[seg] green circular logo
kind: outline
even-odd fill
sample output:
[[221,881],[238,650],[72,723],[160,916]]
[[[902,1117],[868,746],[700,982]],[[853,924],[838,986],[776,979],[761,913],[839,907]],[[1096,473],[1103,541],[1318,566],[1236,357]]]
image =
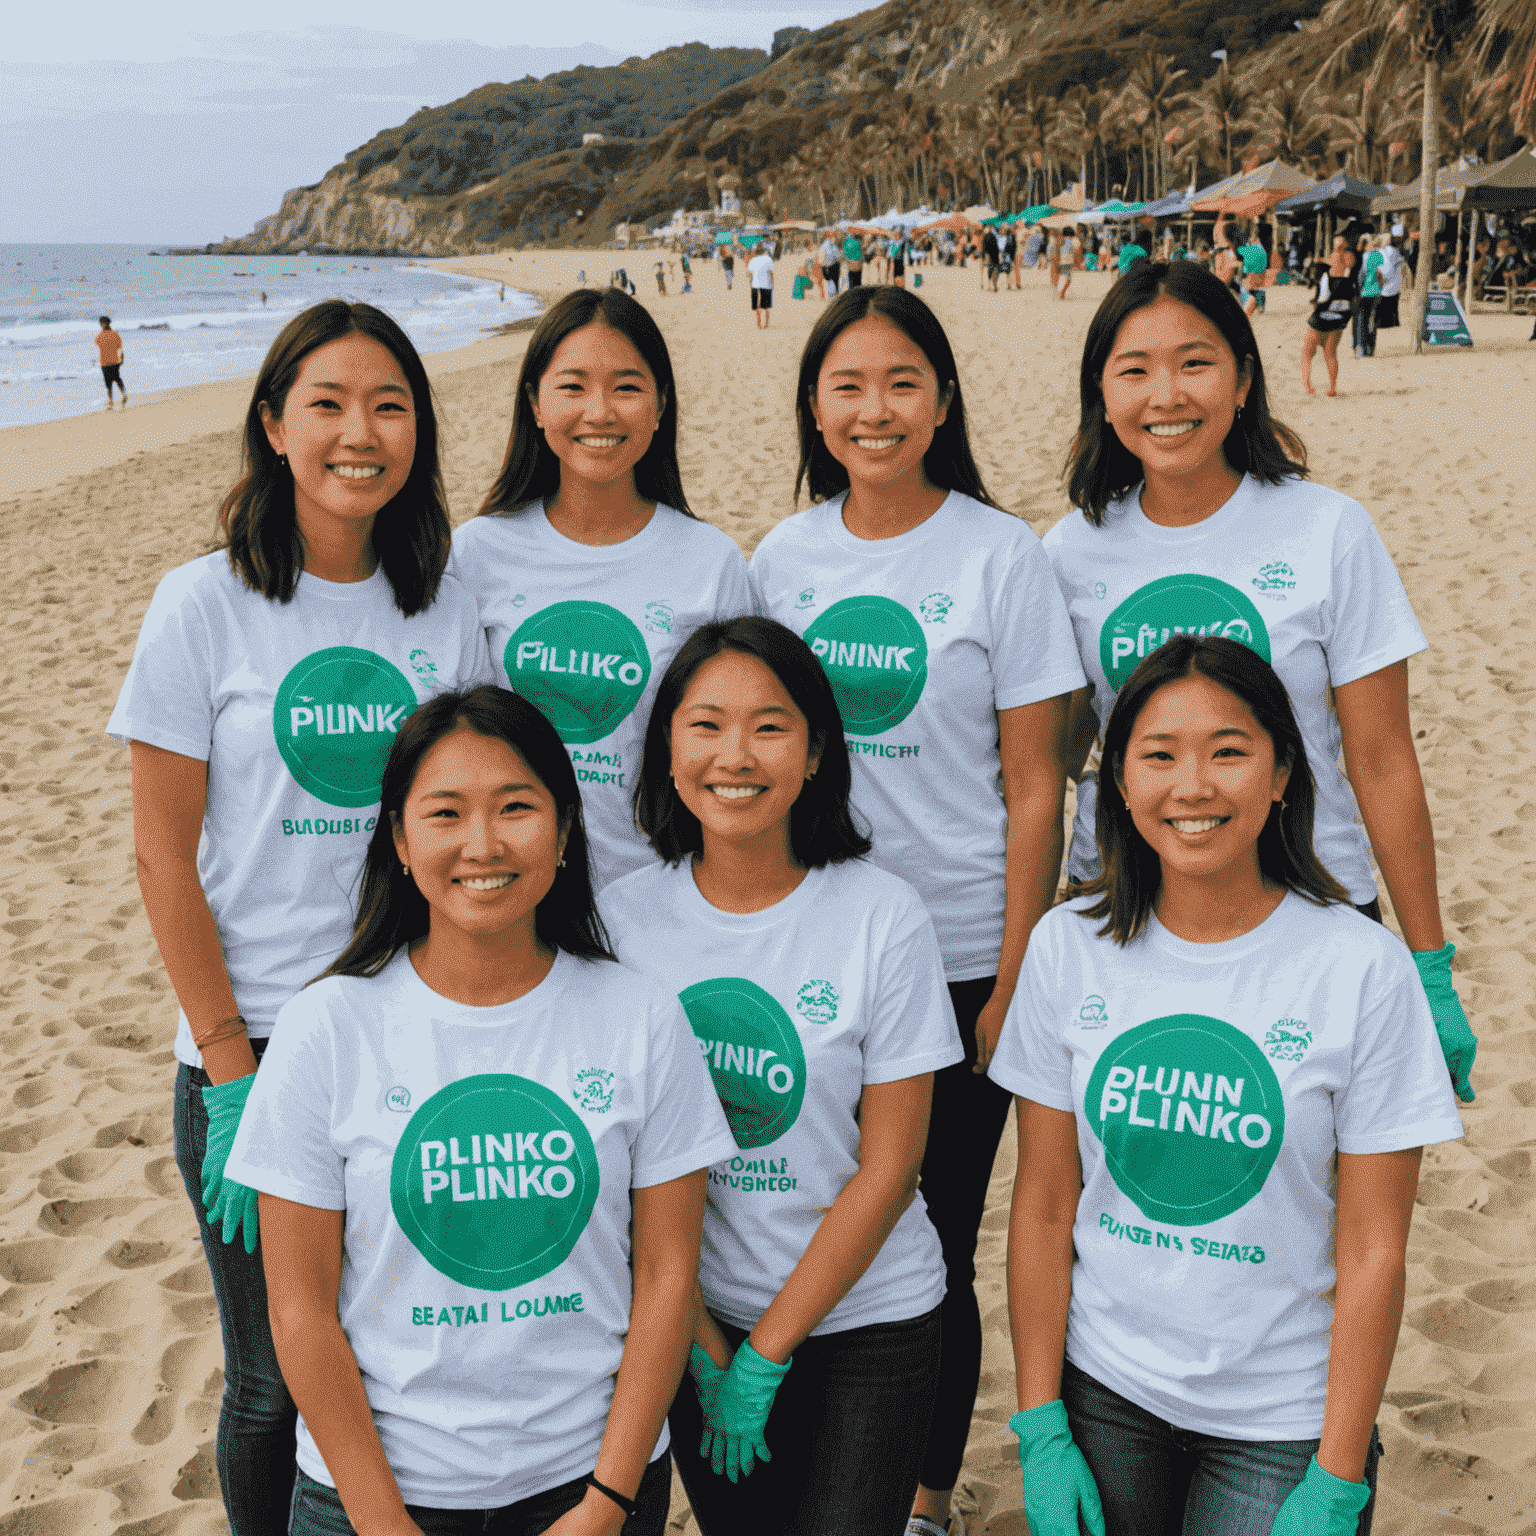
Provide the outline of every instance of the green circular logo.
[[847,733],[857,736],[875,736],[892,728],[908,717],[923,692],[927,674],[928,648],[923,629],[909,609],[884,596],[866,595],[844,599],[832,605],[805,631],[804,638],[820,660],[831,683]]
[[1257,1045],[1229,1023],[1197,1014],[1180,1014],[1148,1021],[1113,1040],[1097,1061],[1086,1090],[1083,1109],[1090,1128],[1101,1142],[1114,1183],[1150,1219],[1184,1227],[1215,1222],[1238,1211],[1261,1190],[1284,1142],[1285,1108],[1276,1074]]
[[329,805],[356,808],[378,803],[385,764],[401,722],[417,708],[417,697],[410,683],[396,667],[373,652],[355,647],[338,646],[311,653],[290,670],[277,690],[273,712],[273,729],[278,750],[295,781],[310,794]]
[[462,1080],[436,1092],[411,1116],[393,1158],[390,1188],[393,1213],[410,1242],[434,1269],[465,1285],[485,1290],[504,1291],[536,1280],[560,1265],[571,1253],[587,1225],[599,1193],[600,1175],[595,1148],[585,1124],[557,1095],[536,1082],[510,1074],[484,1074]]
[[806,1064],[799,1036],[785,1009],[766,991],[747,979],[726,977],[699,982],[680,993],[681,1002],[702,1049],[731,1130],[740,1149],[747,1150],[769,1144],[787,1132],[796,1121],[804,1099]]
[[1138,589],[1111,613],[1100,631],[1100,664],[1111,691],[1117,694],[1140,661],[1175,635],[1219,636],[1241,642],[1269,663],[1272,654],[1267,630],[1259,611],[1243,592],[1214,578],[1196,574],[1181,574],[1158,579]]
[[591,744],[611,735],[638,704],[651,674],[650,651],[637,626],[616,608],[592,600],[554,603],[531,616],[511,636],[504,651],[504,665],[512,687],[546,715],[567,745]]

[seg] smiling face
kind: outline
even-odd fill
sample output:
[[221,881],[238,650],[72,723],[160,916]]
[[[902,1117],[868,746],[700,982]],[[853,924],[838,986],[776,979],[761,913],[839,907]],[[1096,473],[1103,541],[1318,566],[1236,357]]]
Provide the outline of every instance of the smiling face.
[[304,358],[278,418],[264,401],[259,409],[273,451],[286,456],[293,478],[298,529],[309,541],[336,533],[336,524],[370,520],[404,487],[413,466],[418,432],[412,392],[394,355],[376,339],[353,333],[318,348]]
[[1136,829],[1159,857],[1164,873],[1200,879],[1213,876],[1258,877],[1257,841],[1274,803],[1282,798],[1291,770],[1275,761],[1273,743],[1243,700],[1207,678],[1193,675],[1164,686],[1150,697],[1135,721],[1117,779]]
[[945,420],[954,382],[939,380],[923,349],[892,322],[873,314],[848,326],[835,339],[822,362],[811,404],[816,424],[832,457],[845,468],[854,486],[887,493],[909,481],[927,487],[922,464],[936,430]]
[[458,727],[433,745],[422,757],[403,809],[393,825],[396,852],[430,906],[433,929],[443,923],[484,939],[522,929],[533,943],[536,908],[553,884],[567,838],[552,795],[508,742]]
[[815,773],[820,758],[812,751],[807,720],[771,668],[754,656],[727,650],[705,662],[695,673],[671,721],[671,769],[677,795],[701,823],[706,863],[712,842],[720,840],[738,844],[762,840],[765,851],[778,853],[789,848],[789,815],[807,779]]
[[1163,294],[1128,316],[1119,328],[1100,382],[1107,422],[1124,446],[1141,461],[1147,477],[1196,475],[1215,467],[1228,468],[1222,446],[1247,396],[1251,374],[1246,360],[1241,368],[1217,326],[1193,308]]
[[635,346],[619,331],[595,319],[568,334],[555,350],[543,375],[529,393],[535,420],[561,465],[561,474],[595,485],[608,485],[618,479],[630,477],[649,446],[666,405],[651,370]]

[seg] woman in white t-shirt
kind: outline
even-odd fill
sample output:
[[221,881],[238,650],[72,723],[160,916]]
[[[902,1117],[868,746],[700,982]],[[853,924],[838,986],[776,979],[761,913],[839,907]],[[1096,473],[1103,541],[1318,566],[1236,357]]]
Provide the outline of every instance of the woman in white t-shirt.
[[621,291],[576,289],[549,308],[530,339],[514,397],[512,427],[503,468],[479,513],[454,531],[450,570],[477,599],[497,680],[526,697],[549,718],[568,746],[581,785],[596,888],[652,860],[633,824],[630,807],[645,720],[660,677],[682,640],[700,623],[752,611],[745,560],[729,535],[692,515],[684,495],[676,451],[678,413],[671,361],[659,329],[644,307]]
[[704,1536],[772,1536],[814,1530],[824,1536],[885,1536],[901,1527],[916,1488],[939,1363],[943,1252],[917,1189],[934,1073],[962,1057],[933,924],[911,886],[861,859],[870,846],[849,814],[850,766],[833,691],[815,655],[789,628],[750,616],[695,631],[666,672],[650,719],[635,814],[663,861],[605,890],[602,913],[620,959],[680,996],[736,1138],[735,1154],[710,1169],[692,1374],[670,1411],[680,1471]]
[[662,1536],[671,1488],[664,1419],[690,1348],[706,1169],[735,1146],[676,998],[613,962],[593,902],[577,782],[565,747],[537,709],[506,690],[486,685],[433,700],[404,725],[388,758],[353,939],[322,978],[285,1006],[237,1136],[229,1168],[260,1193],[266,1272],[278,1357],[301,1414],[290,1536],[330,1536],[347,1531],[458,1536],[490,1529],[578,1536]]
[[294,1408],[274,1358],[257,1238],[255,1193],[222,1175],[237,1123],[279,1009],[344,947],[387,752],[404,718],[436,693],[489,680],[491,672],[473,600],[444,570],[450,549],[430,385],[414,346],[391,318],[371,306],[332,300],[298,314],[274,340],[256,381],[244,428],[244,474],[220,509],[227,547],[171,571],[155,591],[107,732],[131,746],[135,844],[143,903],[179,1004],[174,1126],[176,1160],[197,1215],[223,1331],[226,1382],[215,1447],[222,1495],[233,1536],[274,1536],[285,1530],[294,1474]]
[[1374,1424],[1397,1340],[1405,1287],[1405,1255],[1422,1147],[1463,1133],[1425,999],[1402,941],[1355,911],[1310,847],[1313,788],[1304,744],[1280,678],[1245,644],[1184,635],[1154,651],[1123,686],[1107,726],[1097,822],[1104,874],[1037,924],[991,1075],[1018,1096],[1019,1150],[1009,1241],[1009,1297],[1020,1411],[1015,1414],[1030,1531],[1045,1536],[1128,1536],[1195,1530],[1298,1536],[1356,1536],[1369,1531],[1378,1444]]
[[[1306,481],[1305,451],[1296,436],[1269,415],[1262,363],[1248,318],[1218,279],[1190,262],[1133,267],[1104,300],[1090,325],[1082,362],[1083,414],[1068,466],[1075,511],[1051,529],[1043,540],[1068,605],[1088,686],[1074,699],[1068,764],[1076,777],[1123,681],[1149,651],[1176,634],[1218,634],[1241,640],[1274,666],[1291,697],[1318,789],[1314,838],[1319,859],[1362,911],[1380,919],[1372,852],[1429,998],[1448,1068],[1462,1099],[1472,1099],[1469,1075],[1477,1045],[1454,991],[1439,907],[1433,832],[1409,722],[1407,658],[1427,648],[1400,579],[1368,514],[1356,501]],[[1075,857],[1068,874],[1079,881],[1092,870]]]
[[981,1327],[973,1286],[975,1243],[1009,1099],[982,1075],[998,1036],[1032,926],[1054,897],[1062,846],[1063,749],[1068,696],[1083,680],[1066,614],[1045,553],[1027,523],[993,506],[971,455],[954,353],[936,317],[916,294],[892,288],[851,291],[826,309],[803,350],[796,398],[803,480],[819,504],[776,525],[754,553],[750,574],[760,610],[802,634],[829,674],[853,757],[853,805],[873,828],[873,862],[911,882],[923,899],[937,931],[967,1059],[935,1075],[931,1136],[922,1171],[925,1199],[944,1248],[947,1269],[943,1361],[914,1520],[918,1536],[944,1531],[973,1411],[980,1367]]

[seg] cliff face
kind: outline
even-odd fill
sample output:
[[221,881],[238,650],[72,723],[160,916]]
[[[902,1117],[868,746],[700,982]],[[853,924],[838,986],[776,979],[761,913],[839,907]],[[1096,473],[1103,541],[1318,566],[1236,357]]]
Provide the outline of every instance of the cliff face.
[[[689,45],[605,71],[586,69],[510,86],[487,86],[449,107],[422,112],[355,151],[314,187],[297,189],[250,235],[219,248],[233,252],[337,251],[442,255],[537,242],[600,243],[617,222],[658,223],[674,208],[713,205],[721,175],[735,173],[744,203],[804,213],[881,152],[882,134],[905,133],[907,146],[961,114],[978,133],[977,105],[987,99],[1015,106],[1079,86],[1121,85],[1138,57],[1152,48],[1190,71],[1191,86],[1215,70],[1211,49],[1272,54],[1276,68],[1297,68],[1309,40],[1293,29],[1293,17],[1316,15],[1324,0],[1245,0],[1235,15],[1230,0],[888,0],[888,4],[805,35],[776,37],[774,55]],[[842,146],[840,168],[816,170],[817,152]],[[580,147],[582,131],[605,133],[605,143]],[[872,197],[891,195],[865,165]]]

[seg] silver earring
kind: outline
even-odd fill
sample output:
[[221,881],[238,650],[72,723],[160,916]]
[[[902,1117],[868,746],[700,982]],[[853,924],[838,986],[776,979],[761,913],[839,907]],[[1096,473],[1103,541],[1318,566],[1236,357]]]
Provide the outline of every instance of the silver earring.
[[556,866],[558,868],[563,868],[567,866],[563,854],[557,857]]

